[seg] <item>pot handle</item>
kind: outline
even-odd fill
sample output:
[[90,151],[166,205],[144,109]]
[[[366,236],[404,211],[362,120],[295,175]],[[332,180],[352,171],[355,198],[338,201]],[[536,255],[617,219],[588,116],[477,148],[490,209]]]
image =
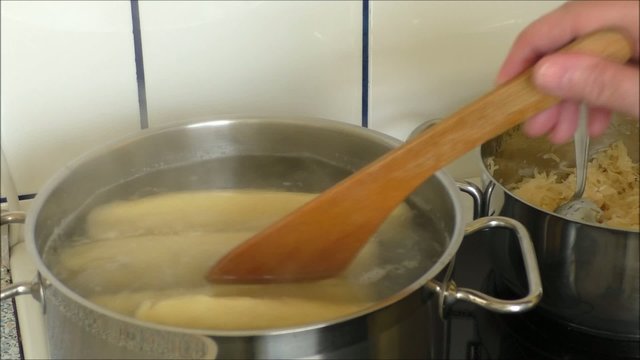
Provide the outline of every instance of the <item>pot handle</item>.
[[490,214],[491,208],[491,199],[496,186],[496,184],[493,180],[489,180],[485,188],[483,193],[482,200],[483,212],[481,216],[491,216],[494,214]]
[[26,218],[25,212],[19,211],[2,211],[1,215],[0,216],[0,225],[6,225],[19,223],[21,224],[25,222]]
[[479,186],[472,182],[464,180],[460,181],[456,181],[456,185],[460,191],[465,193],[471,197],[474,203],[473,210],[473,220],[477,219],[482,215],[484,211],[483,207],[484,199],[483,201],[484,195],[482,190]]
[[39,276],[31,282],[19,282],[1,289],[0,292],[0,301],[9,300],[21,295],[32,295],[35,300],[41,302],[43,295],[43,288],[41,285],[40,277]]
[[438,123],[443,119],[441,118],[434,118],[425,121],[412,130],[410,134],[407,137],[405,141],[409,141],[432,126],[436,125]]
[[[473,213],[473,219],[477,219],[478,217],[483,216],[483,201],[484,195],[482,190],[479,186],[469,181],[464,180],[460,181],[456,181],[456,185],[458,186],[459,190],[467,194],[472,197],[474,204]],[[435,118],[426,121],[422,123],[411,132],[405,141],[408,141],[412,139],[429,128],[438,123],[443,119],[439,118]]]
[[498,216],[479,218],[468,224],[465,229],[465,235],[469,235],[479,231],[494,228],[504,228],[512,230],[517,236],[520,246],[528,283],[529,293],[523,298],[512,300],[499,299],[476,290],[465,288],[457,288],[455,281],[445,281],[444,284],[431,279],[426,285],[429,289],[439,294],[441,299],[440,310],[442,315],[445,308],[460,300],[469,302],[498,313],[518,313],[530,310],[539,302],[542,296],[542,286],[534,248],[527,230],[523,225],[514,219]]
[[[10,273],[10,250],[11,246],[9,236],[0,238],[1,263],[0,264],[3,277]],[[2,210],[0,213],[0,226],[5,225],[16,224],[25,222],[26,216],[24,212],[18,211],[10,211]]]
[[[19,282],[9,286],[5,287],[0,290],[0,301],[11,299],[21,295],[30,294],[39,302],[43,299],[43,290],[41,279],[39,275],[32,282]],[[21,224],[25,222],[26,216],[24,212],[20,211],[2,211],[0,215],[0,225]],[[3,275],[10,273],[10,267],[9,263],[10,257],[10,247],[8,238],[2,238],[2,259],[1,270]]]

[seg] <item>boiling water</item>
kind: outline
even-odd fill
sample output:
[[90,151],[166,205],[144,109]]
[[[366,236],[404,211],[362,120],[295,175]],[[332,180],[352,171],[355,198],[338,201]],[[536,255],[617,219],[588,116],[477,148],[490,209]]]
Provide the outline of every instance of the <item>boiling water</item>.
[[[71,274],[61,262],[61,254],[81,244],[99,240],[88,238],[85,231],[87,218],[91,211],[102,205],[118,200],[135,200],[154,195],[188,191],[255,189],[274,191],[318,193],[323,191],[350,174],[352,170],[319,159],[306,156],[236,156],[220,158],[158,170],[120,183],[95,195],[53,240],[45,253],[45,260],[61,280],[81,295],[90,298],[111,292],[96,286],[89,269],[87,274]],[[371,259],[366,260],[366,266],[348,270],[343,277],[358,294],[366,293],[366,303],[376,302],[394,294],[413,283],[430,269],[442,255],[448,242],[446,231],[433,219],[428,210],[410,201],[406,204],[411,210],[405,213],[402,225],[387,229],[370,240],[376,246]],[[172,281],[171,272],[180,273],[180,267],[174,263],[153,265],[167,271],[160,287],[157,282],[147,283],[131,280],[118,292],[124,294],[177,289],[186,291],[184,279]],[[102,263],[96,265],[115,272],[119,270],[119,260],[116,254],[113,259],[101,259]],[[204,286],[220,286],[201,283],[199,278],[191,287],[200,289]],[[176,212],[174,221],[178,223],[182,221],[180,212]],[[162,269],[148,269],[155,272]]]

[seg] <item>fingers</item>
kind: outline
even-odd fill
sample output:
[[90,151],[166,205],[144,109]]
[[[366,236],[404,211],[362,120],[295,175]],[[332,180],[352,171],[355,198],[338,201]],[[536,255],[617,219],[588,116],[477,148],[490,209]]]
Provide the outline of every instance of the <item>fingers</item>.
[[535,64],[534,71],[534,82],[543,91],[564,99],[561,103],[529,119],[524,125],[523,131],[531,136],[540,136],[548,133],[549,140],[555,143],[567,142],[576,130],[579,108],[577,103],[586,102],[590,107],[588,131],[592,137],[602,134],[609,124],[612,110],[639,117],[640,77],[637,63],[633,66],[616,64],[590,56],[575,54],[556,54],[544,56],[554,52],[578,37],[601,29],[614,28],[629,36],[635,49],[633,58],[637,61],[640,56],[640,30],[638,26],[640,15],[640,1],[569,1],[531,24],[518,36],[504,62],[496,79],[499,84],[509,80]]
[[560,48],[579,36],[601,29],[610,28],[616,28],[627,33],[636,45],[633,56],[638,59],[640,50],[637,45],[640,38],[638,27],[640,5],[638,1],[573,1],[567,3],[537,20],[522,31],[514,43],[499,72],[497,78],[499,84],[512,78],[533,64],[543,56]]
[[[525,134],[532,137],[538,137],[547,134],[550,141],[557,144],[565,143],[571,139],[578,125],[579,109],[579,103],[568,101],[563,101],[557,105],[538,114],[527,120],[524,124],[522,129]],[[590,136],[595,137],[601,135],[605,132],[611,121],[612,115],[612,111],[602,108],[589,108],[588,131]]]
[[555,127],[556,122],[558,118],[561,105],[559,104],[548,109],[532,117],[525,122],[522,129],[524,133],[531,137],[538,137],[548,133]]
[[548,135],[549,140],[553,143],[557,144],[561,144],[571,140],[578,126],[579,104],[575,102],[565,101],[559,104],[558,118],[556,118],[555,125]]
[[542,112],[527,120],[523,126],[524,133],[532,137],[536,137],[548,134],[548,137],[551,142],[559,144],[566,142],[571,139],[577,127],[577,122],[579,111],[579,107],[578,103],[570,101],[563,101],[555,106]]
[[590,136],[595,137],[603,134],[606,130],[611,122],[612,114],[610,110],[602,108],[590,108],[589,115],[588,132]]
[[619,111],[637,117],[640,111],[640,75],[637,67],[610,62],[597,57],[580,54],[552,54],[539,61],[534,68],[533,75],[533,82],[544,92],[566,99],[585,102],[592,106]]

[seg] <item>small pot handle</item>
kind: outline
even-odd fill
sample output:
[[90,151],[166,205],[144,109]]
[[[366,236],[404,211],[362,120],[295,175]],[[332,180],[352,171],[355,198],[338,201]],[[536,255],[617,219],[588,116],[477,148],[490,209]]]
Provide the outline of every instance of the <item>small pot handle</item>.
[[[1,263],[0,261],[1,271],[3,276],[10,273],[10,250],[11,246],[10,241],[8,236],[0,238],[0,243]],[[0,226],[13,224],[24,223],[26,218],[25,213],[20,211],[10,211],[2,210],[0,213]]]
[[19,223],[24,223],[26,218],[25,212],[19,211],[2,211],[1,215],[0,216],[0,225],[5,225]]
[[[10,272],[10,248],[15,244],[11,244],[11,237],[7,236],[0,239],[0,264],[2,275],[3,277]],[[26,217],[26,213],[21,211],[10,211],[2,210],[0,213],[0,225],[21,224],[25,223]]]
[[43,288],[42,288],[39,276],[31,282],[20,282],[6,287],[0,290],[0,301],[11,299],[21,295],[32,295],[37,301],[41,301]]
[[491,180],[489,180],[487,184],[483,193],[483,201],[482,199],[483,212],[481,216],[491,216],[494,214],[490,214],[491,208],[491,199],[496,186],[495,182]]
[[460,181],[456,181],[456,185],[460,191],[465,193],[471,197],[473,201],[474,205],[473,210],[473,220],[477,219],[482,215],[484,210],[483,207],[484,199],[483,201],[484,195],[482,190],[479,186],[472,182],[464,180]]
[[412,131],[407,137],[405,141],[409,141],[432,126],[437,124],[438,123],[443,119],[441,118],[435,118],[433,119],[429,119],[422,123],[412,130]]
[[[0,301],[11,299],[21,295],[31,294],[36,300],[42,302],[44,290],[41,279],[39,274],[32,282],[19,282],[1,289],[0,292]],[[0,214],[0,225],[5,225],[23,223],[25,222],[26,216],[24,212],[20,211],[2,211]],[[10,250],[8,239],[3,239],[2,244],[2,273],[5,274],[10,272],[9,262]]]
[[505,300],[496,298],[475,290],[466,288],[458,288],[453,281],[445,281],[446,286],[437,281],[431,280],[426,285],[429,289],[438,293],[441,298],[441,313],[445,312],[444,308],[459,300],[466,301],[498,313],[520,313],[531,309],[539,302],[542,296],[542,286],[534,248],[527,230],[523,225],[514,219],[498,216],[479,218],[468,224],[465,229],[465,235],[469,235],[479,231],[494,228],[506,228],[512,230],[516,235],[519,241],[528,283],[529,293],[523,298],[512,300]]
[[[467,194],[472,197],[474,204],[474,210],[473,219],[477,219],[478,217],[483,216],[483,201],[484,195],[481,188],[475,184],[468,181],[465,180],[461,181],[456,181],[459,190]],[[412,139],[429,128],[439,123],[442,119],[440,118],[434,118],[436,119],[431,119],[424,122],[414,129],[409,135],[405,141],[408,141]]]

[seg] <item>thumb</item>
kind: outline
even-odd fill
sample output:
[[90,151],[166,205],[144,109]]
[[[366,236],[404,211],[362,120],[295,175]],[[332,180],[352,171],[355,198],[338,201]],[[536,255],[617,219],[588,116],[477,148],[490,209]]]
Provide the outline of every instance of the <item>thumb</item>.
[[619,64],[594,56],[581,54],[557,53],[545,57],[536,64],[533,71],[533,81],[541,90],[552,95],[577,101],[583,101],[591,105],[625,113],[638,118],[639,111],[640,74],[637,67]]

